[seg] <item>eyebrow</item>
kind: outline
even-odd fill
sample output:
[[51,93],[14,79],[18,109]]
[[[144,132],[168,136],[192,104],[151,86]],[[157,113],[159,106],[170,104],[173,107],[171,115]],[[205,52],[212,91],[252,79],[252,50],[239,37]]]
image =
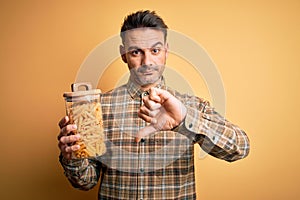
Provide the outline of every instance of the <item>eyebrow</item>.
[[[143,49],[137,46],[131,46],[126,50],[129,51],[130,51],[134,49]],[[159,45],[163,46],[163,43],[161,42],[157,42],[150,47],[151,48],[155,47]]]

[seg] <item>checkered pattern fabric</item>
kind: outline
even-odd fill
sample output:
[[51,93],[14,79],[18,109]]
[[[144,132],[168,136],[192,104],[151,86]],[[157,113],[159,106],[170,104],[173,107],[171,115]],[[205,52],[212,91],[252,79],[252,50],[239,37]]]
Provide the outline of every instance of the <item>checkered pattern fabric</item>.
[[121,200],[144,199],[170,200],[179,199],[196,199],[194,165],[194,144],[199,144],[204,151],[213,156],[231,162],[245,157],[249,152],[249,141],[244,131],[221,116],[211,107],[207,101],[197,97],[178,93],[170,88],[166,87],[163,81],[157,86],[168,91],[182,102],[187,108],[187,114],[183,123],[174,129],[169,131],[160,131],[152,134],[148,137],[142,139],[140,143],[135,142],[135,136],[138,131],[147,125],[143,120],[138,117],[137,113],[142,103],[142,97],[147,94],[136,85],[129,81],[127,84],[106,93],[101,96],[101,101],[103,116],[103,123],[105,131],[107,152],[103,156],[89,159],[67,160],[60,155],[60,161],[65,171],[65,174],[74,187],[84,190],[87,190],[93,187],[100,181],[100,186],[98,199],[123,199]]

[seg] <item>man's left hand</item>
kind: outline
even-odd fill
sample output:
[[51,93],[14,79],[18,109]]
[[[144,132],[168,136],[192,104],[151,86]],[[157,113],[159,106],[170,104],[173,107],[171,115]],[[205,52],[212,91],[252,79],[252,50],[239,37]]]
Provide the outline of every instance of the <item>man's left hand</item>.
[[144,105],[139,109],[138,116],[150,124],[139,131],[136,136],[136,141],[139,142],[141,138],[145,137],[157,131],[161,131],[170,130],[179,125],[184,119],[186,115],[187,111],[185,106],[176,98],[168,92],[168,91],[156,88],[151,88],[148,96],[143,97]]

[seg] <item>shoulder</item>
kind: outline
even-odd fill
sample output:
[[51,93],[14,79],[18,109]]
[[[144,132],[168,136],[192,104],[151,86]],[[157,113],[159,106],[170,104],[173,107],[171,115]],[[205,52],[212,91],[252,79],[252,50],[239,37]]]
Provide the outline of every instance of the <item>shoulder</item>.
[[122,85],[118,87],[104,93],[101,93],[101,101],[104,102],[110,101],[113,97],[123,96],[127,94],[128,93],[127,90],[126,84]]
[[113,89],[110,90],[101,94],[103,96],[107,96],[112,95],[116,93],[123,92],[121,91],[126,91],[127,89],[127,87],[125,83],[124,85],[122,85]]

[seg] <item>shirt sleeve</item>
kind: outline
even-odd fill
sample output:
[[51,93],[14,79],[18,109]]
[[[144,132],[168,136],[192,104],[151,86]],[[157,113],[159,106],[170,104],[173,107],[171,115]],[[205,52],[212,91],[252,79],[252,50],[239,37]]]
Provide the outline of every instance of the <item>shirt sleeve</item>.
[[249,153],[250,146],[249,145],[249,140],[245,132],[236,125],[228,121],[218,113],[210,106],[208,102],[196,97],[192,97],[185,104],[187,108],[187,114],[184,121],[177,130],[184,134],[195,142],[199,144],[204,151],[213,156],[230,162],[238,160],[246,157]]
[[93,188],[97,183],[99,179],[101,171],[101,163],[94,159],[73,159],[69,160],[60,155],[59,160],[64,170],[65,175],[73,186],[81,190],[88,190]]

